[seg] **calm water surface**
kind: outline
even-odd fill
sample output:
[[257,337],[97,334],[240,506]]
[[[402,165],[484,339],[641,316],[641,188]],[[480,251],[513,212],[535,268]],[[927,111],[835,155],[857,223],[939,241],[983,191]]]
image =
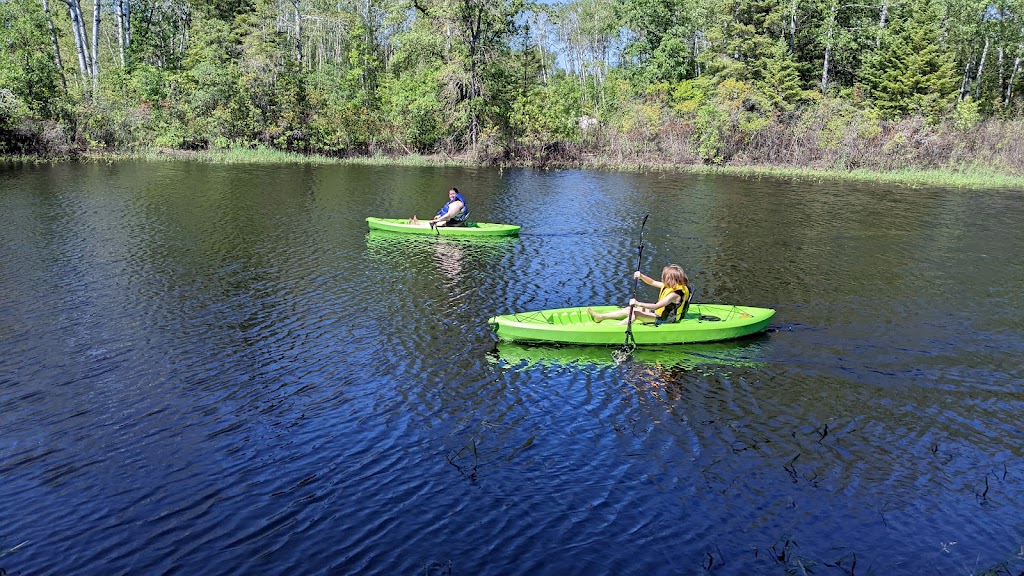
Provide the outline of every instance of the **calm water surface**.
[[[968,574],[1024,571],[1024,225],[1024,192],[1017,190],[970,191],[681,175],[377,167],[227,166],[127,163],[0,168],[0,567],[8,574],[790,574]],[[580,304],[624,303],[630,297],[642,216],[649,213],[642,260],[649,275],[671,261],[682,264],[698,288],[696,300],[777,308],[768,333],[736,342],[638,351],[628,363],[615,364],[609,349],[496,346],[485,320],[493,314]],[[365,216],[430,216],[453,184],[467,193],[476,220],[521,223],[521,237],[480,241],[367,233]]]

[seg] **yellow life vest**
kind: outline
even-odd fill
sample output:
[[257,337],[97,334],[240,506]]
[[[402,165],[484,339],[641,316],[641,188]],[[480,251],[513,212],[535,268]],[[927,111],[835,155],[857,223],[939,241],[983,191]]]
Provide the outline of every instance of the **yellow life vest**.
[[690,289],[686,286],[679,285],[675,286],[664,286],[659,293],[658,301],[660,301],[672,293],[679,293],[680,297],[680,301],[669,304],[656,310],[655,313],[658,318],[658,323],[673,323],[682,320],[688,306],[690,297]]

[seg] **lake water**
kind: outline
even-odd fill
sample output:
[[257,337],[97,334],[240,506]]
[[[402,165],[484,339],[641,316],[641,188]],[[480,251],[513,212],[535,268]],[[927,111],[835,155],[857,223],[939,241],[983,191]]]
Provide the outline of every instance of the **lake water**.
[[[8,574],[617,574],[938,574],[1019,573],[1024,567],[1024,193],[669,174],[397,167],[219,166],[177,162],[0,166],[0,568]],[[767,333],[735,342],[643,350],[619,365],[609,349],[496,345],[486,321],[494,314],[574,305],[623,304],[630,298],[644,214],[642,269],[655,277],[667,262],[681,263],[697,287],[695,301],[771,307],[778,311]],[[428,216],[443,204],[450,185],[466,193],[475,220],[522,224],[519,238],[468,240],[367,233],[366,216]]]

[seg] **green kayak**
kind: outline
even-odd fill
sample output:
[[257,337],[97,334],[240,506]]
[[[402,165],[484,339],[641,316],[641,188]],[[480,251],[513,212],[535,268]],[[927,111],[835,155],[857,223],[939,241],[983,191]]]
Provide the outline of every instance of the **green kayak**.
[[[624,345],[626,326],[613,319],[595,323],[587,312],[587,306],[516,313],[492,317],[488,321],[499,340],[521,342],[541,342],[586,345]],[[750,335],[765,330],[775,313],[774,309],[718,304],[691,304],[685,316],[681,321],[671,324],[633,323],[631,330],[635,344],[676,344],[723,341]],[[619,308],[615,306],[592,306],[594,312],[607,312]]]
[[427,221],[421,221],[415,224],[410,224],[407,219],[403,219],[368,217],[366,220],[370,230],[379,230],[403,233],[448,236],[506,236],[517,235],[521,227],[517,225],[476,222],[469,222],[464,226],[453,226],[431,227]]

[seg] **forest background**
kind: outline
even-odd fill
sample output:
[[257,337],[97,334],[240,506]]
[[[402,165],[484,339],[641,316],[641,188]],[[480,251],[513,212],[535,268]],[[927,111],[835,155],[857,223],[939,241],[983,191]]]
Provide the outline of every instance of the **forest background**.
[[0,0],[0,152],[7,156],[64,157],[103,151],[271,149],[328,156],[433,155],[495,164],[642,166],[724,165],[879,171],[930,169],[1024,175],[1024,0],[575,0],[537,3],[521,0],[98,0]]

